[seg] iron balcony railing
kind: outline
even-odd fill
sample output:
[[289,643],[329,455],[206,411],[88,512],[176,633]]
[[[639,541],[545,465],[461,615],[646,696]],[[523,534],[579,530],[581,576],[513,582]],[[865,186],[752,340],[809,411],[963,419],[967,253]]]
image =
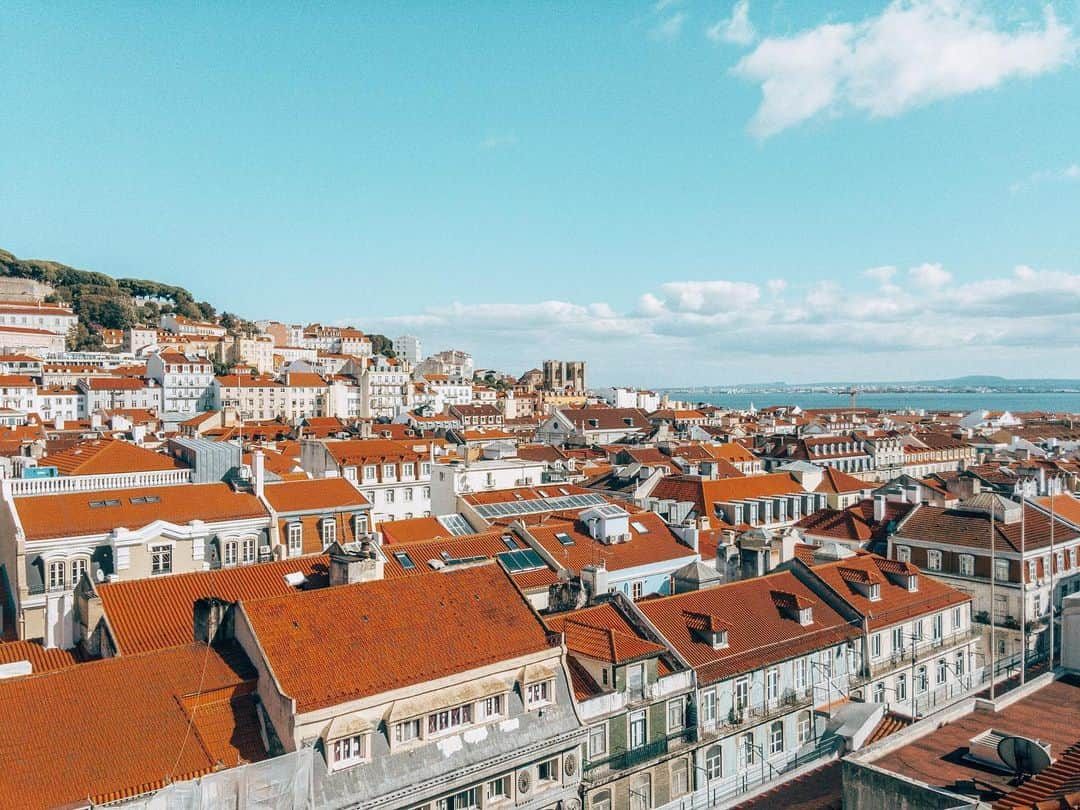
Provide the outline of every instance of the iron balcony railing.
[[596,760],[584,760],[583,765],[583,771],[587,775],[603,768],[609,771],[617,771],[626,770],[640,764],[660,757],[668,753],[672,744],[696,742],[697,737],[696,728],[689,727],[680,732],[656,739],[636,747],[619,750],[604,758]]

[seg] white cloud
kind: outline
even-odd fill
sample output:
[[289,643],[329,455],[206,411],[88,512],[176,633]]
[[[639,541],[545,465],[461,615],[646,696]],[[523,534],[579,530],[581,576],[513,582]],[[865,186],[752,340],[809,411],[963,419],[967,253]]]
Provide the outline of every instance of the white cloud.
[[880,266],[870,268],[864,271],[864,275],[873,279],[882,284],[888,284],[893,277],[897,273],[897,268],[893,266]]
[[652,32],[654,37],[659,39],[670,40],[678,37],[688,17],[686,12],[680,11],[675,13],[657,25]]
[[1041,26],[1002,31],[990,15],[981,12],[972,0],[893,0],[880,15],[855,23],[825,24],[787,37],[766,38],[733,68],[735,75],[762,85],[762,101],[749,125],[752,132],[762,139],[821,114],[840,115],[855,111],[874,117],[889,117],[938,100],[996,87],[1009,79],[1039,76],[1066,65],[1078,49],[1072,30],[1058,21],[1048,7]]
[[1044,170],[1031,173],[1025,180],[1014,183],[1009,189],[1014,193],[1026,190],[1046,182],[1080,180],[1080,164],[1074,163],[1060,169]]
[[[867,290],[866,284],[823,281],[809,286],[779,278],[763,282],[768,295],[756,284],[728,279],[666,282],[642,293],[629,310],[604,302],[585,304],[555,300],[528,304],[454,303],[415,314],[360,320],[365,329],[396,334],[404,330],[416,331],[433,350],[454,345],[474,352],[480,365],[521,370],[556,352],[587,359],[595,380],[653,385],[721,382],[720,373],[741,373],[741,379],[759,379],[760,368],[770,368],[769,377],[827,378],[840,362],[847,378],[859,374],[868,379],[895,378],[904,362],[914,376],[975,372],[1016,362],[1014,376],[1060,376],[1060,352],[1080,349],[1080,274],[1018,266],[1010,273],[960,283],[941,264],[925,263],[900,272],[893,268],[872,268],[863,274],[884,284]],[[925,352],[940,352],[938,364],[927,369]],[[1025,351],[1035,358],[1018,361]],[[979,357],[992,365],[976,366]]]
[[937,289],[943,287],[952,280],[952,275],[939,264],[933,263],[926,263],[909,269],[909,274],[916,284],[922,288]]
[[732,10],[730,17],[719,21],[706,30],[707,37],[716,42],[722,41],[745,46],[751,44],[756,38],[756,31],[749,18],[749,0],[737,0]]

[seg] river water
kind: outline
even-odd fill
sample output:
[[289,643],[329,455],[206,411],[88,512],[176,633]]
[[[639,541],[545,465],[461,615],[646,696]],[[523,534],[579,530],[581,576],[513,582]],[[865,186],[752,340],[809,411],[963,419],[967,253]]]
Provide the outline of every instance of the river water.
[[[967,413],[979,409],[995,411],[1039,411],[1080,413],[1080,393],[1050,393],[962,392],[860,393],[857,398],[857,406],[886,410],[941,410]],[[752,404],[757,407],[773,405],[797,405],[804,409],[833,408],[847,408],[849,396],[819,392],[794,393],[790,392],[721,393],[709,394],[700,392],[668,391],[669,398],[695,403],[704,402],[727,408],[746,409]]]

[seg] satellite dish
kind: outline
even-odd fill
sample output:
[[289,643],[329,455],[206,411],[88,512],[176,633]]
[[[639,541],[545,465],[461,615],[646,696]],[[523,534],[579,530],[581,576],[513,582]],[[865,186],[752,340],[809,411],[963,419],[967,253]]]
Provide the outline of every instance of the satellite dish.
[[998,754],[1002,761],[1020,775],[1036,775],[1046,769],[1051,763],[1048,747],[1037,741],[1029,738],[1016,736],[1005,736],[999,741],[997,749]]

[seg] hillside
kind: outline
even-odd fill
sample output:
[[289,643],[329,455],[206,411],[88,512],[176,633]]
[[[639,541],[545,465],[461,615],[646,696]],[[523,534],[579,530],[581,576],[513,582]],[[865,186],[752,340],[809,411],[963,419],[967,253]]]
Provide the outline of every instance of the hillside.
[[[225,312],[218,317],[216,308],[207,301],[197,301],[187,289],[150,280],[126,278],[116,279],[103,273],[77,269],[55,261],[35,259],[21,259],[0,248],[0,277],[28,279],[51,287],[53,291],[45,300],[69,303],[79,318],[79,327],[69,346],[75,350],[97,350],[103,347],[98,331],[103,328],[124,329],[137,325],[157,326],[161,313],[174,313],[197,320],[218,321],[233,332],[252,333],[255,327],[252,323],[234,314]],[[391,340],[382,335],[370,335],[374,352],[393,356]]]

